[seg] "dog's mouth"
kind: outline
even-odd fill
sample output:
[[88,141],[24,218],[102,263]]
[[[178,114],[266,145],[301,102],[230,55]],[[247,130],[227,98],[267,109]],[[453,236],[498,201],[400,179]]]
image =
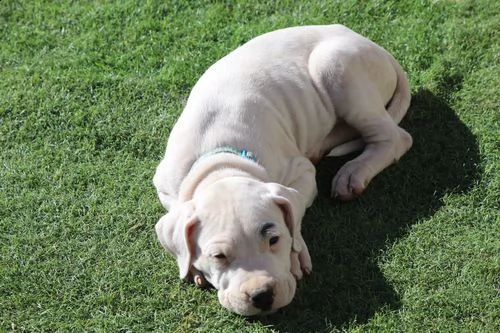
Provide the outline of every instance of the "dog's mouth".
[[[275,296],[272,290],[267,300],[263,299],[266,298],[265,293],[259,297],[256,298],[261,300],[252,300],[251,296],[244,300],[238,300],[237,304],[238,303],[244,303],[251,305],[251,311],[242,313],[239,313],[244,316],[267,315],[274,313],[278,310],[278,308],[274,309],[272,308],[274,301]],[[190,272],[189,281],[194,283],[197,287],[205,289],[215,289],[215,287],[207,280],[202,272],[195,269]],[[234,312],[236,307],[233,307],[232,301],[228,299],[227,303],[232,305],[228,309]],[[256,303],[260,302],[263,304],[257,305]],[[242,306],[239,304],[238,308]]]
[[276,312],[285,305],[289,303],[283,304],[278,303],[273,301],[265,305],[261,304],[255,304],[246,293],[234,292],[226,290],[219,290],[218,295],[219,301],[221,305],[230,311],[246,317],[263,316],[270,315]]
[[[256,284],[250,290],[240,285],[227,289],[225,288],[221,289],[215,288],[213,284],[208,280],[203,272],[193,267],[192,267],[186,280],[194,283],[197,287],[205,289],[214,289],[218,290],[218,297],[221,305],[230,311],[247,317],[258,316],[266,316],[274,313],[291,302],[295,293],[296,285],[296,278],[290,273],[288,277],[282,276],[278,280],[267,275],[254,277],[255,280],[264,279]],[[273,281],[272,286],[265,283],[259,283],[270,280]]]
[[[290,276],[286,278],[282,276],[280,280],[266,276],[262,276],[252,277],[250,280],[264,283],[257,283],[249,288],[248,281],[243,280],[240,284],[232,285],[229,289],[219,290],[218,295],[220,304],[231,311],[247,317],[256,316],[263,316],[273,314],[281,308],[289,304],[293,299],[296,288],[296,282],[294,277],[290,273]],[[273,281],[271,284],[266,281]]]

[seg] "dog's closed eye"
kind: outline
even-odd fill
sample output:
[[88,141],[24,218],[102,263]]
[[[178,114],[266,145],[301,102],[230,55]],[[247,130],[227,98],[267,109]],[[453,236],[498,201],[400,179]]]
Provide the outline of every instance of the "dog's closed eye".
[[215,265],[222,268],[222,267],[226,267],[230,262],[230,258],[225,253],[221,252],[217,252],[215,253],[210,255],[210,258]]
[[226,255],[225,255],[222,253],[216,253],[218,254],[214,254],[213,257],[220,260],[224,260],[227,259]]

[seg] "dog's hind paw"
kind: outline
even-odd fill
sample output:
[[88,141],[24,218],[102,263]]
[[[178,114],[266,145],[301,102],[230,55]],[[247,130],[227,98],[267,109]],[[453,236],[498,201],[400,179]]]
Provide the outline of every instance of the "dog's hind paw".
[[369,168],[357,161],[350,161],[341,168],[335,176],[332,182],[332,191],[331,195],[333,199],[338,199],[342,201],[348,201],[360,195],[366,188],[371,179],[367,174],[369,174]]

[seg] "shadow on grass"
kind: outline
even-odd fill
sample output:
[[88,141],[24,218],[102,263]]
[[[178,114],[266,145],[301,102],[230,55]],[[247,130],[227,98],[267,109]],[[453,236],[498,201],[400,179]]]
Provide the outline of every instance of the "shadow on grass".
[[443,198],[446,194],[466,192],[471,188],[478,175],[476,164],[480,157],[475,137],[442,99],[425,90],[413,96],[411,108],[402,124],[414,137],[414,147],[397,164],[385,170],[373,180],[368,189],[359,199],[346,204],[332,203],[329,199],[331,179],[340,166],[352,157],[326,160],[318,168],[317,180],[319,188],[319,196],[315,203],[308,211],[303,222],[303,233],[311,253],[314,267],[312,275],[300,282],[295,299],[290,305],[276,314],[258,320],[282,332],[328,331],[335,327],[340,328],[354,322],[361,324],[372,318],[375,312],[384,309],[396,309],[400,306],[398,295],[377,266],[377,260],[382,250],[404,236],[410,226],[433,214],[441,207]]

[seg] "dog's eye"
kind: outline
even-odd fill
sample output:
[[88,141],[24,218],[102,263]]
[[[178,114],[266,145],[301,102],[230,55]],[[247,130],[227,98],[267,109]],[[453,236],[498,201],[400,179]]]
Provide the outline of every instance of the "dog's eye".
[[274,236],[270,238],[269,241],[269,245],[272,246],[276,244],[279,240],[279,236]]
[[219,260],[224,260],[228,258],[223,254],[221,253],[216,253],[218,254],[213,255],[213,257]]

